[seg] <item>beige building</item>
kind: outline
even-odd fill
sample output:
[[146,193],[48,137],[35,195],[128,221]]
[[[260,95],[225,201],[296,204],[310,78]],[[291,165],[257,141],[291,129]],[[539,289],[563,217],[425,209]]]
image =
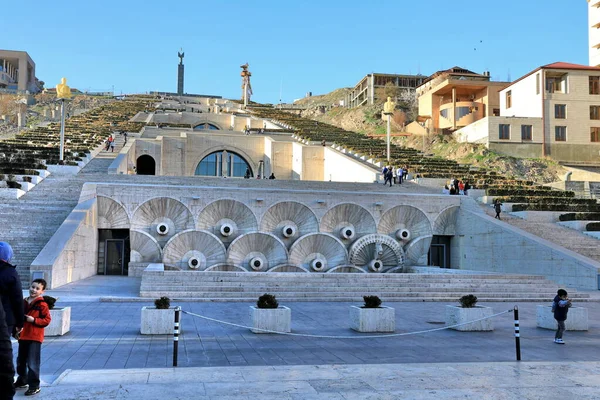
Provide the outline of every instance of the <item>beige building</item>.
[[589,42],[588,46],[589,52],[589,64],[592,66],[600,66],[600,1],[596,0],[587,0],[588,4],[588,24]]
[[433,133],[445,133],[462,128],[488,116],[500,115],[499,91],[509,83],[491,81],[489,72],[479,74],[460,67],[454,67],[447,70],[439,71],[432,75],[416,90],[418,98],[419,114],[419,121],[427,124]]
[[400,90],[414,90],[423,83],[426,77],[422,75],[407,75],[389,74],[373,73],[368,74],[359,81],[346,97],[345,101],[345,105],[350,108],[366,105],[372,105],[378,102],[385,102],[385,97],[384,90],[387,85],[391,85]]
[[35,75],[35,64],[27,52],[22,51],[0,50],[0,89],[6,89],[12,91],[26,91],[35,92],[39,91],[38,84]]
[[507,154],[524,157],[537,157],[548,156],[560,161],[576,161],[595,162],[600,161],[600,67],[596,67],[558,62],[537,68],[514,82],[500,92],[500,118],[488,118],[458,131],[454,134],[459,140],[473,142],[485,142],[491,149]]

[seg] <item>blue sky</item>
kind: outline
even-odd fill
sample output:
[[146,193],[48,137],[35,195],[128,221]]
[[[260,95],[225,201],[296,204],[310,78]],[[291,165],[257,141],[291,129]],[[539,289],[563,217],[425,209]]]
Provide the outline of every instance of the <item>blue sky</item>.
[[[337,1],[203,0],[156,1],[124,0],[47,2],[33,0],[26,3],[15,1],[3,3],[0,13],[0,49],[26,50],[36,63],[37,75],[49,87],[58,83],[63,75],[71,86],[83,90],[99,91],[114,88],[115,92],[177,91],[177,51],[182,47],[185,53],[185,92],[240,97],[240,65],[249,62],[255,101],[277,103],[281,97],[285,103],[303,97],[305,93],[322,94],[340,87],[354,86],[367,72],[427,74],[456,65],[478,72],[489,70],[494,80],[516,79],[539,66],[557,61],[587,64],[587,2],[583,0],[506,0],[495,2],[424,0],[419,2],[406,0]],[[25,18],[17,18],[24,10]]]

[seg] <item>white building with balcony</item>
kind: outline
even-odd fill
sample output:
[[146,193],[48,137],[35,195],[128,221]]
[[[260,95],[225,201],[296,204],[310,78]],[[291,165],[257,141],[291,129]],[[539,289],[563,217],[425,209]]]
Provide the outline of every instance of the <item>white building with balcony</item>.
[[456,131],[453,135],[460,141],[485,143],[490,149],[501,153],[521,157],[537,158],[547,156],[559,161],[600,162],[600,67],[557,62],[537,68],[500,91],[500,117],[487,117]]

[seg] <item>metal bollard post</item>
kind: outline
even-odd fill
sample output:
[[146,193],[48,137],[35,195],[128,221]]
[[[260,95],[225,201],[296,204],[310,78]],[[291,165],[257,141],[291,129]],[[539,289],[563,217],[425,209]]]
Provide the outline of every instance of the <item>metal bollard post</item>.
[[178,359],[178,344],[180,329],[180,324],[181,308],[182,307],[178,306],[175,308],[174,325],[174,336],[173,341],[174,339],[173,348],[173,367],[177,367]]
[[514,320],[515,334],[516,356],[516,360],[519,361],[521,360],[520,337],[519,317],[518,314],[518,306],[515,305],[514,310]]

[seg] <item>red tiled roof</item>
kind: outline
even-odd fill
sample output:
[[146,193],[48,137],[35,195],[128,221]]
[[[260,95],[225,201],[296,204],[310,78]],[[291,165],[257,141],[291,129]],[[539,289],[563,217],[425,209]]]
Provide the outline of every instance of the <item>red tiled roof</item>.
[[578,70],[587,70],[600,72],[600,67],[596,67],[585,65],[575,64],[563,62],[556,62],[554,63],[548,64],[537,68],[534,70],[526,74],[514,81],[509,85],[503,89],[503,90],[526,78],[535,73],[543,69],[555,69]]
[[589,70],[600,71],[600,67],[597,67],[585,65],[575,64],[563,62],[556,62],[551,64],[550,64],[539,67],[542,69],[559,69],[582,70]]

